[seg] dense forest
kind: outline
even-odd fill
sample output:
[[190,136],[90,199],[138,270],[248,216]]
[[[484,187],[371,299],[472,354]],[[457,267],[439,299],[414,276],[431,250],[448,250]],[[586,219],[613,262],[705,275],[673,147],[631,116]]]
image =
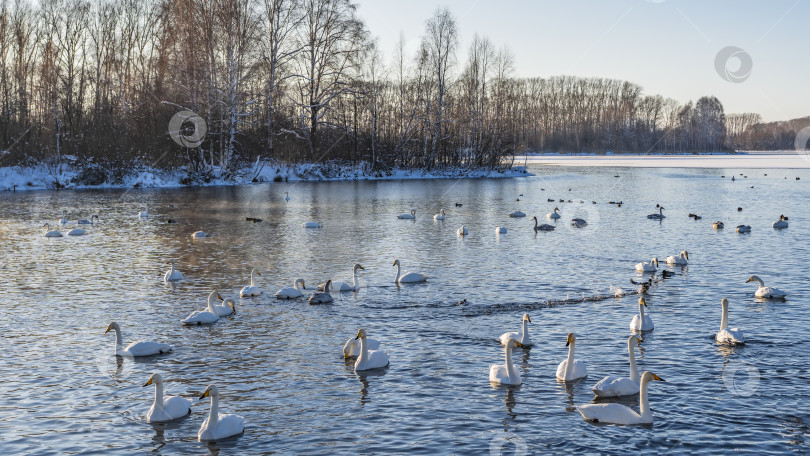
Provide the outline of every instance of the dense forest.
[[[725,116],[721,102],[710,95],[684,105],[659,95],[645,95],[639,85],[619,80],[573,77],[515,78],[514,61],[508,47],[500,47],[478,34],[466,50],[459,49],[457,24],[449,11],[441,8],[428,18],[416,52],[407,52],[402,38],[394,55],[383,56],[349,0],[0,0],[0,166],[64,161],[64,157],[118,168],[138,163],[173,169],[184,167],[196,173],[217,169],[223,176],[260,158],[292,163],[333,161],[364,165],[371,171],[396,167],[427,169],[452,166],[493,168],[506,165],[514,154],[529,151],[599,152],[672,152],[725,150],[734,146],[759,119],[747,114]],[[182,147],[170,139],[168,125],[174,113],[190,109],[204,119],[208,131],[199,147]]]

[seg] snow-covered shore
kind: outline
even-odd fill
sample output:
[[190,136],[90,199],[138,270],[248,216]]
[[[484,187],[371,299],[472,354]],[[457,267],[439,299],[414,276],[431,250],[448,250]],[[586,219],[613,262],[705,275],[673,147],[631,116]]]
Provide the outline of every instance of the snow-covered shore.
[[[109,178],[105,182],[93,185],[83,181],[81,175],[83,170],[76,166],[62,164],[60,172],[52,166],[43,164],[32,167],[0,167],[0,190],[35,190],[61,188],[74,189],[153,188],[170,188],[188,186],[217,186],[240,185],[259,182],[285,181],[289,182],[306,181],[377,180],[464,178],[504,178],[523,177],[531,175],[523,166],[493,170],[454,168],[435,169],[430,171],[397,169],[368,173],[365,166],[351,166],[331,164],[302,164],[288,165],[267,162],[242,169],[231,178],[213,177],[206,179],[196,179],[189,181],[187,170],[166,171],[143,166],[125,172],[111,183]],[[211,176],[221,176],[221,171],[215,168],[211,171]]]
[[611,167],[660,168],[743,168],[766,169],[805,169],[810,168],[810,151],[789,151],[760,152],[756,151],[734,154],[707,154],[695,155],[691,154],[671,155],[652,154],[652,155],[564,155],[553,154],[531,155],[516,158],[515,162],[541,166]]

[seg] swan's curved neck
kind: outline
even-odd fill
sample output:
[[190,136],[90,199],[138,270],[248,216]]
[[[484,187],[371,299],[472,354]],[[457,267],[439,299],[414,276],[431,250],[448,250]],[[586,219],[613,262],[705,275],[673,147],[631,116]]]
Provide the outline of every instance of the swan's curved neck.
[[728,306],[726,305],[722,305],[722,314],[721,321],[720,330],[726,329],[728,325]]
[[301,290],[299,288],[299,283],[303,282],[302,281],[301,279],[297,279],[294,284],[294,288],[297,290]]
[[164,392],[164,387],[162,379],[157,379],[159,380],[154,380],[155,387],[155,391],[154,410],[163,410],[164,406],[163,400]]
[[645,313],[644,312],[644,305],[640,303],[639,304],[639,312],[640,324],[643,325]]
[[358,272],[358,268],[353,268],[353,287],[356,289],[358,286],[358,278],[357,276]]
[[123,349],[122,335],[121,332],[120,328],[114,325],[113,329],[115,334],[115,338],[116,354],[119,349]]
[[216,429],[218,422],[218,395],[210,395],[211,399],[211,408],[209,413],[208,424],[208,429],[211,430]]
[[754,281],[756,281],[759,285],[760,288],[764,288],[765,286],[763,280],[758,277],[754,277]]
[[357,363],[362,363],[366,361],[368,357],[368,349],[366,343],[366,338],[361,336],[360,341],[360,355],[358,356]]
[[513,379],[517,378],[517,372],[515,367],[513,363],[512,354],[512,347],[508,343],[505,348],[505,364],[507,371],[508,378]]
[[255,268],[251,273],[251,281],[250,286],[253,287],[255,286],[254,275],[255,277]]
[[214,313],[213,303],[212,301],[213,297],[216,293],[215,291],[210,293],[208,299],[208,303],[207,310],[212,313]]
[[643,420],[647,421],[651,420],[651,411],[649,406],[648,397],[648,389],[649,381],[643,381],[640,385],[640,415]]
[[521,337],[522,336],[520,343],[525,344],[529,342],[528,329],[528,322],[527,320],[523,320],[522,325]]
[[175,271],[175,264],[174,260],[171,260],[171,264],[170,277]]
[[629,340],[628,343],[628,349],[630,364],[630,379],[635,382],[639,382],[639,375],[637,369],[635,355],[633,345]]
[[566,368],[564,376],[564,379],[567,380],[573,375],[575,356],[575,342],[571,342],[569,345],[569,351],[568,355]]
[[397,261],[396,267],[397,267],[396,277],[395,278],[395,282],[399,282],[400,276],[400,265]]

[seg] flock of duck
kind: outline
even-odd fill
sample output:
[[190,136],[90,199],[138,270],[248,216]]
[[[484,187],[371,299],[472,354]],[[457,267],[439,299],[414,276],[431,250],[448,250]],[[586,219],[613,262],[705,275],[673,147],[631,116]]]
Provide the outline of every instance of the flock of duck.
[[[652,381],[664,381],[660,376],[648,371],[638,374],[634,351],[644,340],[639,336],[655,329],[650,315],[645,313],[646,300],[643,296],[638,299],[638,313],[633,316],[628,328],[637,333],[626,340],[631,370],[628,377],[606,376],[590,388],[597,398],[610,398],[639,394],[640,412],[618,403],[593,403],[576,407],[586,421],[627,425],[651,423],[653,419],[647,396],[648,384]],[[522,380],[513,362],[512,353],[514,348],[530,349],[532,345],[528,329],[531,317],[524,313],[519,331],[506,332],[498,338],[504,349],[505,363],[490,365],[489,379],[493,384],[520,385]],[[209,385],[199,399],[210,398],[210,412],[198,431],[198,440],[205,441],[224,439],[244,432],[245,420],[242,416],[219,413],[220,394],[216,385]],[[380,341],[369,337],[363,328],[347,340],[342,349],[345,360],[355,359],[354,370],[359,371],[383,368],[389,365],[389,355],[380,348]],[[155,385],[154,402],[145,417],[149,423],[172,421],[190,414],[191,400],[165,394],[164,380],[160,374],[153,373],[143,387]],[[206,308],[193,312],[180,322],[184,325],[210,325],[237,311],[234,299],[225,299],[215,290],[208,295]],[[131,343],[124,348],[121,328],[117,322],[111,322],[104,333],[113,331],[115,335],[115,356],[143,357],[171,353],[173,348],[170,344],[141,340]],[[568,357],[557,366],[556,379],[567,382],[581,380],[589,374],[584,361],[575,358],[576,334],[567,333]],[[353,283],[329,280],[318,287],[308,298],[309,304],[323,304],[332,302],[331,292],[351,292],[359,290],[358,271],[365,269],[359,263],[352,267]],[[718,344],[734,345],[744,344],[745,340],[742,330],[728,327],[728,300],[723,297],[720,329],[714,338]],[[398,284],[424,282],[430,277],[420,272],[402,272],[399,259],[392,263],[397,268],[394,282]],[[275,293],[276,299],[294,299],[304,297],[305,281],[299,278],[289,287],[284,287]],[[754,274],[747,281],[759,284],[755,297],[785,299],[786,293],[778,289],[765,286],[763,280]],[[255,281],[261,273],[253,268],[249,283],[240,290],[240,297],[260,296],[262,291]],[[170,267],[163,276],[164,282],[175,282],[186,278],[176,267],[175,259],[169,259]],[[673,266],[687,266],[690,256],[685,250],[666,258],[666,263]],[[650,261],[636,264],[635,271],[655,274],[660,263],[654,256]],[[535,231],[555,229],[552,225],[538,224],[537,218],[533,217]],[[89,220],[83,219],[76,222],[81,225],[92,225],[99,217],[93,214]],[[646,216],[651,219],[662,220],[664,207],[658,206],[659,212]],[[545,217],[554,220],[561,218],[557,207]],[[416,212],[412,210],[397,218],[415,220]],[[47,225],[46,237],[59,237],[61,233],[54,231]],[[573,219],[572,226],[583,227],[588,224],[583,219]],[[306,222],[304,228],[321,228],[321,222]],[[67,231],[67,235],[83,235],[85,230],[76,229]],[[445,220],[446,215],[443,209],[434,216],[434,220]],[[138,213],[138,218],[149,218],[148,207]],[[787,216],[779,219],[785,226],[774,224],[774,228],[787,228]],[[507,214],[511,217],[526,217],[525,213],[518,211]],[[652,276],[649,281],[641,283],[643,294],[653,280]],[[461,236],[467,235],[468,231],[463,225],[456,233]],[[62,225],[68,224],[67,211],[63,211]],[[206,237],[210,234],[198,231],[192,237]],[[498,227],[496,233],[506,233],[506,228]]]

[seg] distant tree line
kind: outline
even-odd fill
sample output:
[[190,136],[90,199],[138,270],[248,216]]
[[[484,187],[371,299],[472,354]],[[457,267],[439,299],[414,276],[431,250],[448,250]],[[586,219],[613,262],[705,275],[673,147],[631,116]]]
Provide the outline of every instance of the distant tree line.
[[[810,128],[810,117],[806,117],[782,121],[761,123],[761,115],[750,113],[738,114],[728,116],[728,146],[737,150],[793,150],[796,146],[796,137],[803,128]],[[810,147],[808,144],[798,145],[805,148]]]
[[[716,151],[727,147],[728,120],[719,101],[709,96],[684,105],[657,95],[644,95],[639,85],[617,80],[563,76],[544,78],[515,78],[512,53],[477,35],[463,59],[459,57],[457,25],[448,10],[440,9],[428,20],[416,55],[406,54],[404,38],[387,65],[350,0],[0,0],[0,165],[60,161],[67,155],[98,163],[142,163],[169,168],[184,166],[199,173],[217,167],[226,175],[244,164],[266,157],[287,163],[335,160],[367,164],[371,171],[394,167],[427,168],[450,166],[501,167],[515,154],[527,151],[652,152]],[[184,148],[172,142],[167,131],[170,118],[183,108],[196,112],[206,121],[208,133],[200,147]]]

